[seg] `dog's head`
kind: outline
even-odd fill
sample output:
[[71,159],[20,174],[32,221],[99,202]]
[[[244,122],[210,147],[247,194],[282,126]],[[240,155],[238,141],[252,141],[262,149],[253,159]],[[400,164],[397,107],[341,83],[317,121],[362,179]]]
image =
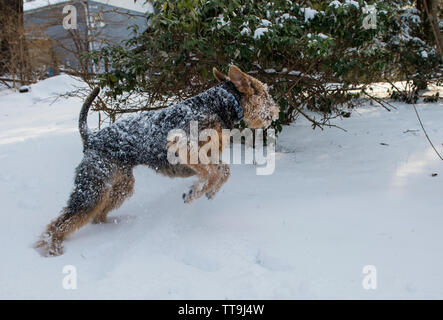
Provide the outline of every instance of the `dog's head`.
[[231,65],[229,69],[228,75],[223,74],[215,68],[213,68],[214,77],[219,81],[223,81],[228,80],[232,82],[238,90],[243,95],[241,103],[243,110],[244,117],[243,119],[249,128],[256,129],[269,127],[272,121],[278,118],[279,113],[279,109],[277,105],[269,94],[267,85],[261,82],[255,78],[241,71],[238,67]]

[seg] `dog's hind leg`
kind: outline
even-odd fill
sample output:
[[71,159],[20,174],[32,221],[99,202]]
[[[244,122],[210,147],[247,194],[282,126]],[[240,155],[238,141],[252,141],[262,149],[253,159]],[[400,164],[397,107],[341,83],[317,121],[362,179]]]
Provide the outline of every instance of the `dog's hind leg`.
[[77,168],[74,188],[67,205],[63,210],[61,215],[50,223],[39,241],[37,242],[36,247],[41,249],[44,255],[51,255],[55,256],[63,253],[63,241],[68,235],[88,222],[103,211],[108,203],[111,192],[111,180],[118,167],[115,163],[110,162],[91,152],[86,154],[80,165]]
[[92,222],[96,224],[99,223],[106,223],[108,213],[117,208],[121,206],[125,200],[133,194],[133,190],[135,181],[132,171],[132,168],[124,168],[118,170],[114,175],[112,179],[112,186],[104,208],[99,214],[95,215]]

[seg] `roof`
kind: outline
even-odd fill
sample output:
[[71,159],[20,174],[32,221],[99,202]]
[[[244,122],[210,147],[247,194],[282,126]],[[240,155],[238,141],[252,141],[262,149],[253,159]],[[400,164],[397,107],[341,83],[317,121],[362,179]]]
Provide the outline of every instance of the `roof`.
[[[94,0],[90,2],[96,2],[105,4],[134,11],[146,13],[144,12],[153,12],[152,4],[143,0]],[[45,7],[51,5],[55,5],[71,1],[69,0],[25,0],[24,5],[24,11],[28,11]]]

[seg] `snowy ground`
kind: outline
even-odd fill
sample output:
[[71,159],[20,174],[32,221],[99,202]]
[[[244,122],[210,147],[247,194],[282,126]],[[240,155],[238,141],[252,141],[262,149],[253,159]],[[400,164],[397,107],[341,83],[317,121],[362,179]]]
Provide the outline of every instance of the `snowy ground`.
[[[367,105],[355,112],[350,119],[336,121],[347,133],[334,129],[312,131],[308,123],[302,120],[284,130],[278,141],[276,171],[271,176],[256,176],[254,166],[233,166],[231,178],[213,201],[201,199],[189,205],[183,203],[181,196],[193,179],[171,179],[156,175],[147,168],[139,167],[135,170],[136,184],[134,196],[110,216],[116,219],[116,224],[88,225],[75,233],[65,242],[65,255],[54,258],[43,258],[31,247],[47,223],[63,208],[72,187],[73,172],[82,155],[77,123],[81,101],[73,98],[52,104],[48,97],[67,90],[73,81],[64,75],[35,84],[31,92],[23,94],[0,90],[0,217],[0,298],[200,298],[204,299],[275,298],[289,299],[308,298],[443,298],[443,162],[438,160],[423,136],[411,105],[395,103],[398,109],[390,113],[381,108]],[[419,104],[418,108],[428,132],[441,152],[443,142],[443,104]],[[377,273],[377,289],[365,290],[362,286],[364,265],[375,265]],[[65,290],[62,285],[66,264],[77,268],[78,286],[77,290]],[[89,124],[96,124],[96,115],[91,114]]]

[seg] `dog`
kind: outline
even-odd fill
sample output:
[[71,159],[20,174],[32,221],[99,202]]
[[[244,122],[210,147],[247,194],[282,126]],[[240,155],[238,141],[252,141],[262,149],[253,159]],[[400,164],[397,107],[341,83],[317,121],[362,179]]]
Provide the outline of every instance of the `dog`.
[[188,203],[204,195],[212,199],[220,188],[229,179],[230,171],[228,164],[171,164],[167,158],[168,132],[174,129],[188,129],[191,121],[197,121],[200,129],[212,128],[220,132],[222,128],[233,129],[242,119],[252,129],[269,127],[272,121],[278,118],[279,109],[268,92],[267,85],[240,70],[237,66],[231,65],[227,76],[213,67],[213,74],[219,83],[206,91],[172,106],[162,109],[130,116],[96,132],[91,132],[87,125],[87,115],[90,107],[100,90],[95,88],[84,103],[79,116],[79,130],[83,143],[84,157],[76,169],[74,187],[66,207],[62,210],[61,215],[50,223],[35,246],[44,256],[56,256],[63,253],[63,242],[69,234],[89,222],[104,223],[109,212],[117,208],[133,194],[134,183],[133,168],[139,165],[147,165],[159,173],[171,177],[184,177],[197,176],[197,181],[183,197],[184,201]]

